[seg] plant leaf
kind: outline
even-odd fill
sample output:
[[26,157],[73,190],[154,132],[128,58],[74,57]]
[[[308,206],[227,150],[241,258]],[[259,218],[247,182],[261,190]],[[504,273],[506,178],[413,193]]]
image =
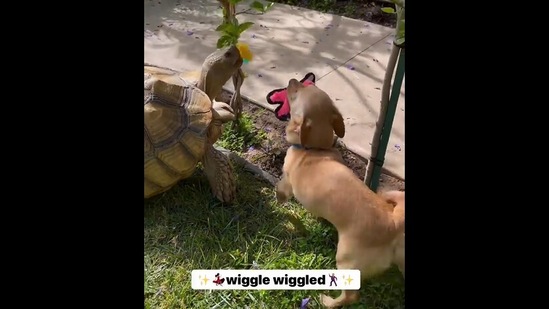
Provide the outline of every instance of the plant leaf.
[[223,47],[230,46],[233,38],[227,35],[224,35],[220,37],[217,42],[217,48],[221,48]]
[[235,36],[238,37],[239,35],[239,30],[237,25],[230,23],[229,24],[225,24],[227,25],[223,30],[224,33],[231,36]]
[[386,12],[384,13],[392,14],[396,13],[394,9],[391,7],[384,7],[380,9],[382,10],[380,11]]
[[241,24],[238,27],[238,33],[240,34],[244,31],[251,27],[254,23],[252,22],[245,22]]
[[401,7],[400,6],[397,10],[397,21],[396,28],[395,43],[400,46],[401,44],[402,46],[405,42],[405,9]]
[[404,8],[405,6],[404,0],[389,0],[393,3],[400,7]]
[[266,6],[265,4],[264,11],[265,12],[271,8],[274,4],[274,2],[272,2],[268,3]]
[[231,25],[227,23],[224,23],[220,25],[215,29],[215,31],[219,31],[223,32]]
[[255,1],[250,4],[251,9],[252,8],[255,9],[260,12],[264,12],[264,7],[262,3],[258,1]]

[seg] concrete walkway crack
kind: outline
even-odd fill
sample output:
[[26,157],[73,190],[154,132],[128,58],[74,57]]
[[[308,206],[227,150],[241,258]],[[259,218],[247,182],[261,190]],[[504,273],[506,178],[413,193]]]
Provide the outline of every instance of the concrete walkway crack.
[[340,67],[344,66],[349,62],[355,58],[359,55],[363,53],[383,40],[384,40],[393,35],[394,34],[389,34],[384,37],[380,39],[363,50],[359,52],[343,63],[330,71],[321,76],[322,77],[317,78],[317,81],[322,79],[324,77],[335,71],[337,71]]

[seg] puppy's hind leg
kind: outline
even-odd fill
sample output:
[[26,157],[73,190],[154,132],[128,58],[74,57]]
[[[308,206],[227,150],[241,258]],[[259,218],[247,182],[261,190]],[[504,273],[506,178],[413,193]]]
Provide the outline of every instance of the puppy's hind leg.
[[405,237],[404,232],[402,235],[397,241],[394,251],[394,262],[398,267],[404,278],[405,274]]
[[320,299],[323,305],[328,308],[333,308],[343,306],[354,303],[358,302],[359,298],[359,291],[357,290],[342,290],[342,293],[335,299],[331,297],[324,294],[320,295]]
[[[354,248],[355,243],[349,242],[350,238],[347,234],[340,234],[337,248],[336,259],[336,263],[337,269],[361,269],[358,255]],[[323,294],[320,298],[323,305],[329,308],[337,307],[352,304],[358,302],[360,297],[359,290],[342,290],[342,293],[335,299]],[[355,280],[362,280],[363,278],[357,279]]]
[[292,197],[293,193],[292,187],[291,185],[285,176],[282,176],[281,180],[277,183],[276,190],[276,194],[277,200],[279,203],[283,203],[287,201]]

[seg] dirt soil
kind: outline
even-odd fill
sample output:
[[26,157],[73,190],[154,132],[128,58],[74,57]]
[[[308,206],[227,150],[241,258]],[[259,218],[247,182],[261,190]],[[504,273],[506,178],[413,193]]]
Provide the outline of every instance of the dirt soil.
[[396,14],[391,14],[383,12],[380,8],[389,7],[395,9],[395,5],[384,1],[366,0],[269,0],[277,3],[281,3],[315,10],[370,22],[389,27],[396,28]]
[[[272,112],[244,99],[243,100],[243,112],[252,118],[254,125],[257,130],[266,132],[267,138],[259,145],[250,147],[241,155],[243,158],[256,165],[276,178],[280,178],[286,150],[289,146],[285,139],[285,127],[288,122],[278,120]],[[366,171],[367,161],[344,147],[340,142],[338,148],[347,164],[362,181]],[[404,190],[404,182],[398,179],[388,175],[382,174],[380,180],[379,191],[394,190]],[[225,102],[230,102],[231,93],[225,91],[218,99]]]

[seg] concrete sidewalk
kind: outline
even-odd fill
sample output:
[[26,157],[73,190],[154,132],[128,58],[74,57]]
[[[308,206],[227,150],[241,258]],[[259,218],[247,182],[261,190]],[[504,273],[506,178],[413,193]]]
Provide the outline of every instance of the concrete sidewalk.
[[[254,56],[253,61],[243,66],[243,70],[249,75],[242,87],[242,94],[272,111],[276,107],[267,104],[265,97],[269,91],[286,86],[290,78],[300,79],[309,71],[317,76],[317,85],[331,96],[345,119],[346,135],[343,141],[349,149],[365,158],[370,157],[370,143],[374,133],[380,107],[381,90],[387,62],[391,51],[394,29],[358,20],[275,3],[269,12],[261,15],[253,12],[238,15],[239,22],[250,21],[256,23],[244,33],[241,41],[249,44]],[[145,62],[185,71],[198,69],[206,56],[216,49],[216,43],[220,34],[214,30],[221,23],[222,15],[217,0],[145,0]],[[404,180],[404,82],[387,150],[384,170]],[[247,10],[249,1],[239,6],[237,12]]]

